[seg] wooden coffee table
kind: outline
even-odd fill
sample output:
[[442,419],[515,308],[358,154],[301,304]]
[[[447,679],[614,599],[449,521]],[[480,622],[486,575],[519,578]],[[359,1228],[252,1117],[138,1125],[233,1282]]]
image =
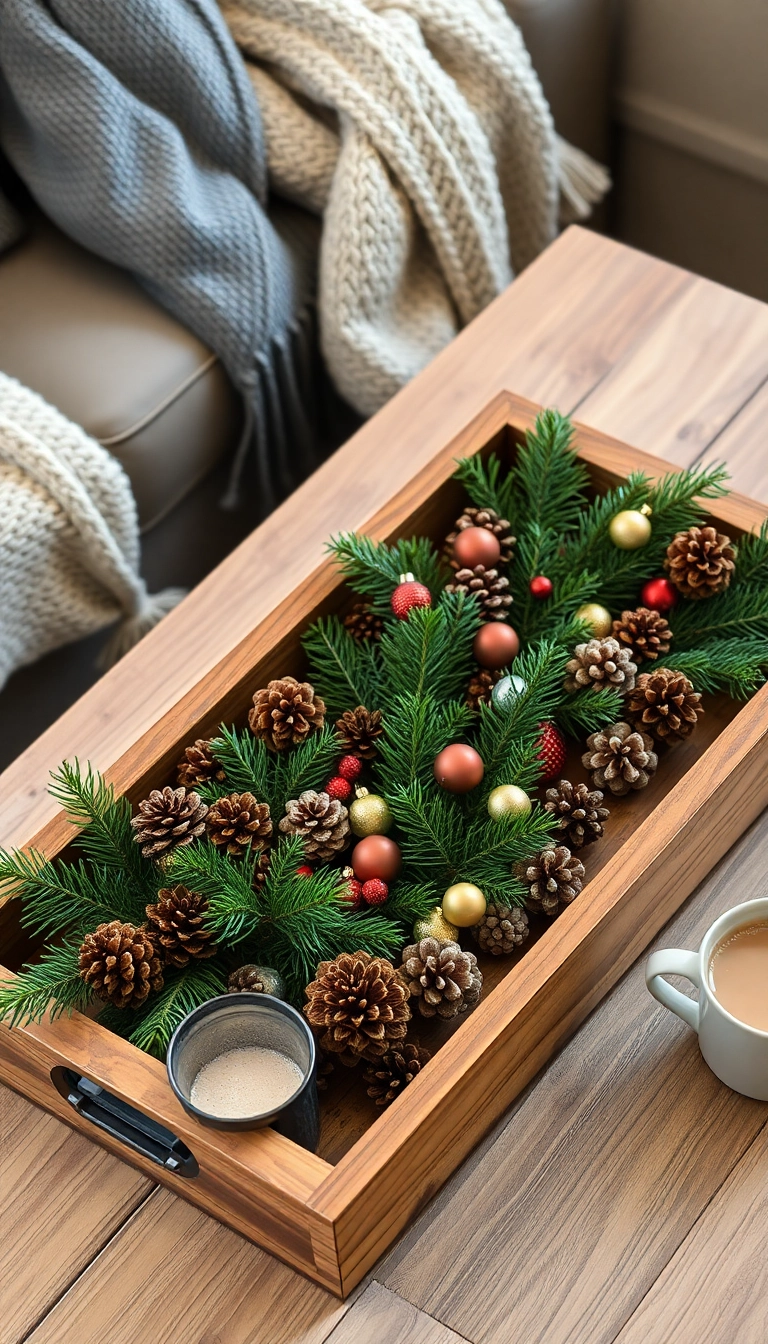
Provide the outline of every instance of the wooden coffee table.
[[[637,964],[347,1303],[335,1299],[8,1091],[0,1088],[0,1279],[4,1286],[0,1344],[154,1340],[262,1344],[383,1341],[574,1344],[763,1341],[768,1335],[764,1232],[768,1207],[768,1106],[730,1094],[702,1065],[691,1033],[647,996]],[[113,762],[210,669],[287,593],[332,531],[354,526],[504,388],[577,415],[580,420],[684,466],[709,457],[728,460],[737,490],[768,499],[768,307],[584,231],[572,228],[451,346],[230,557],[165,622],[0,776],[0,844],[27,836],[52,814],[44,791],[48,770],[67,755]],[[658,941],[693,947],[717,912],[764,890],[768,827],[761,819],[694,896]]]

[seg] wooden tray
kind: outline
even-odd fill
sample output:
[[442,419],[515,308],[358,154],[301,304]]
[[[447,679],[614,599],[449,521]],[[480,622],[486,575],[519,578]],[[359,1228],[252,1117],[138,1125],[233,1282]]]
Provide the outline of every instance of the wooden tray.
[[[0,1076],[3,1081],[341,1296],[347,1294],[513,1100],[648,944],[659,929],[768,802],[768,686],[741,707],[721,696],[705,698],[707,712],[693,737],[664,760],[651,788],[613,803],[609,832],[586,858],[588,883],[580,897],[552,924],[536,928],[523,956],[485,960],[486,989],[478,1008],[457,1023],[431,1026],[434,1059],[392,1107],[379,1114],[352,1075],[335,1077],[322,1103],[323,1121],[319,1155],[310,1154],[270,1130],[230,1134],[201,1127],[183,1111],[170,1090],[163,1066],[80,1014],[18,1029],[0,1028]],[[118,789],[137,801],[168,780],[185,744],[212,734],[221,721],[243,721],[253,690],[272,677],[302,668],[300,634],[318,614],[340,607],[345,594],[331,560],[308,572],[288,598],[106,772]],[[465,496],[451,478],[456,457],[493,449],[510,456],[539,408],[505,392],[364,525],[371,537],[389,540],[416,532],[443,537]],[[171,1131],[190,1151],[200,1169],[195,1177],[176,1174],[94,1126],[59,1093],[71,1077],[84,1077]],[[654,477],[677,469],[584,427],[577,427],[577,449],[600,492],[639,468]],[[0,907],[0,957],[11,971],[33,950],[18,924],[18,902],[8,897]],[[733,537],[759,526],[768,510],[736,494],[717,504],[713,517]],[[52,856],[65,852],[73,831],[61,814],[28,842]],[[568,777],[584,778],[576,754]]]

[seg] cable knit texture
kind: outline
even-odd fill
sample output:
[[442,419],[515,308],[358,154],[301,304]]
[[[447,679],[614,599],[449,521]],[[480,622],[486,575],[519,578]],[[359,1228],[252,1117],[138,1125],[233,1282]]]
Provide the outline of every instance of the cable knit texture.
[[119,656],[183,596],[175,589],[150,598],[139,575],[139,539],[137,515],[130,484],[121,466],[104,448],[35,393],[0,372],[0,688],[14,669],[29,663],[52,649],[98,630],[123,616],[112,643],[112,656]]

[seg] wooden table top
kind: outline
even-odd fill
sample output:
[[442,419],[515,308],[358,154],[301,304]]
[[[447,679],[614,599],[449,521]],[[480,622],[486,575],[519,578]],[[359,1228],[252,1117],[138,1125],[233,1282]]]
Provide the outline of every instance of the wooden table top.
[[[768,1337],[768,1122],[768,1106],[731,1094],[703,1066],[691,1031],[647,996],[638,962],[345,1305],[13,1094],[0,1087],[0,1344],[137,1344],[375,1344],[512,1344],[641,1344],[763,1344]],[[681,465],[712,458],[728,461],[737,490],[768,500],[768,307],[585,231],[571,228],[426,371],[394,400],[122,663],[0,777],[0,838],[4,844],[31,833],[48,815],[43,792],[47,770],[67,754],[111,761],[241,637],[264,591],[265,528],[291,525],[310,547],[387,494],[403,465],[423,462],[504,386]],[[657,941],[659,946],[695,946],[712,919],[727,906],[763,892],[763,860],[768,866],[768,823],[763,817],[707,879]],[[279,597],[280,578],[270,576],[266,601]]]

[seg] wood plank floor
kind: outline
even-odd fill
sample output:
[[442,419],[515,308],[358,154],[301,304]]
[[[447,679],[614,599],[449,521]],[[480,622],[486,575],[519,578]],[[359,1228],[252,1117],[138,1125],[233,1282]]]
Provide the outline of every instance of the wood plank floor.
[[[763,1344],[768,1336],[768,1265],[764,1251],[768,1192],[768,1106],[741,1098],[722,1087],[702,1064],[691,1032],[647,996],[639,963],[624,978],[347,1303],[341,1303],[14,1095],[0,1089],[0,1344],[144,1344],[389,1344],[407,1340],[419,1344],[561,1344],[667,1344]],[[505,334],[505,386],[682,464],[712,458],[729,461],[737,489],[768,500],[768,307],[577,229],[566,234],[494,307],[483,329]],[[768,820],[762,817],[699,889],[657,942],[693,947],[717,912],[760,891],[768,859]],[[472,329],[461,338],[466,380],[484,376]]]

